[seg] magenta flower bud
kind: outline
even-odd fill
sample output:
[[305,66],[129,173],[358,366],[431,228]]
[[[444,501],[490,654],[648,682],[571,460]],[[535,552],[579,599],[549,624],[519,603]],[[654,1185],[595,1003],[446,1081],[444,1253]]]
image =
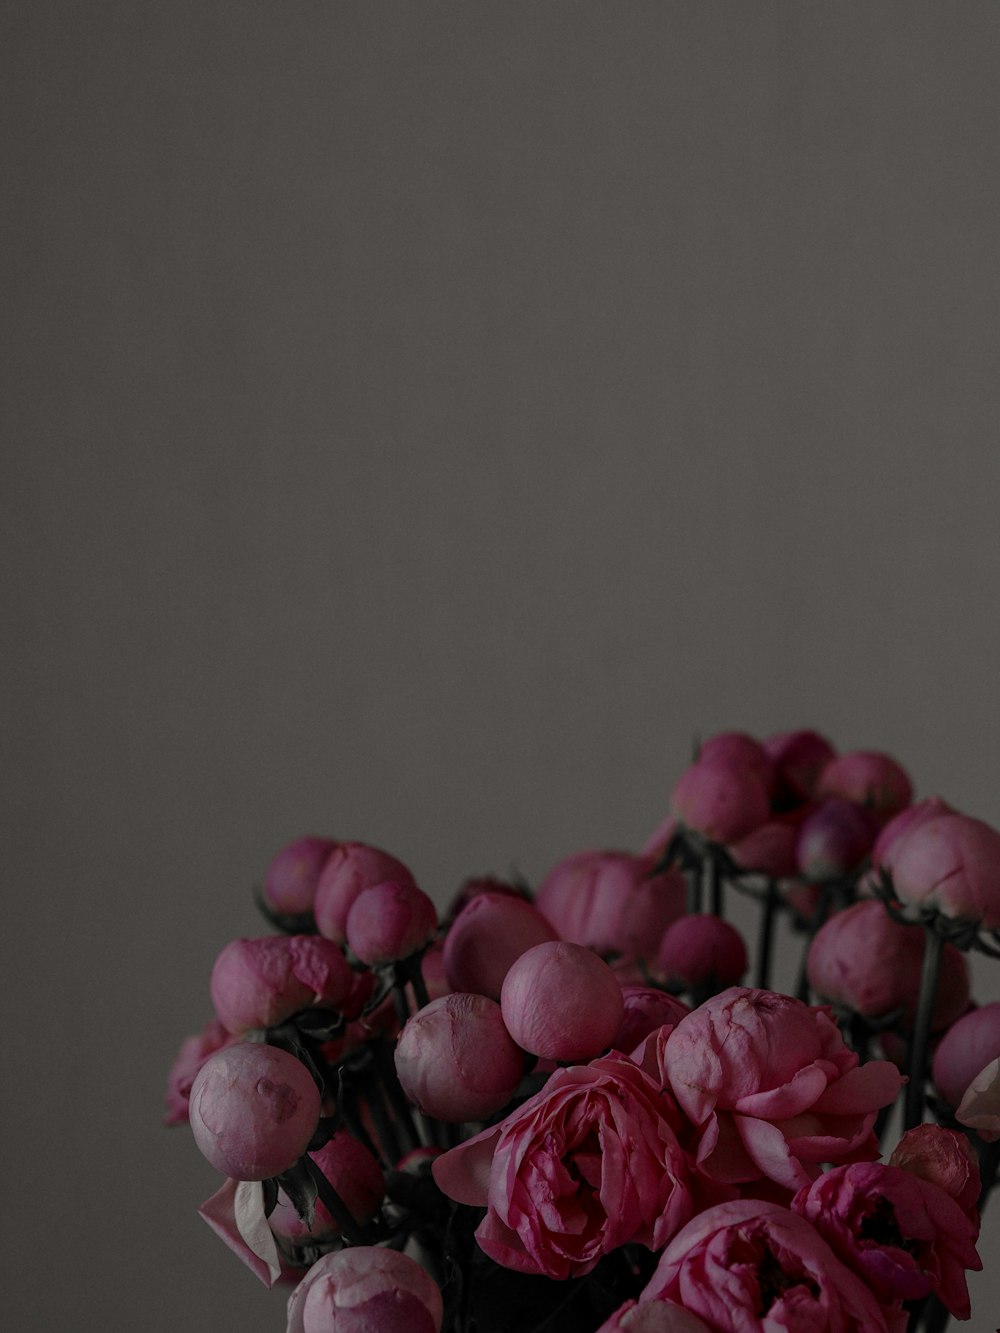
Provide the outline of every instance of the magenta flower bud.
[[821,773],[817,794],[819,798],[837,797],[872,809],[882,824],[912,803],[913,788],[908,774],[892,757],[879,752],[855,751],[841,755],[830,762]]
[[724,986],[737,984],[743,977],[748,963],[746,947],[740,933],[729,923],[711,914],[693,914],[681,918],[668,929],[661,942],[657,960],[657,970],[669,983],[688,988],[697,988],[713,984]]
[[891,819],[880,831],[872,848],[871,858],[873,867],[882,867],[891,870],[892,848],[903,835],[910,832],[919,826],[940,815],[957,813],[939,797],[930,797],[905,809]]
[[762,747],[775,765],[778,785],[777,800],[784,805],[791,806],[815,799],[821,773],[836,756],[836,751],[827,739],[815,731],[799,730],[775,735],[765,740]]
[[499,1002],[503,981],[511,965],[530,947],[557,938],[557,932],[534,905],[521,898],[493,893],[483,893],[471,899],[455,918],[444,940],[444,965],[449,984],[454,991],[479,993]]
[[783,879],[793,876],[797,870],[796,847],[798,836],[798,827],[790,822],[772,820],[761,825],[735,843],[731,844],[728,849],[733,860],[739,868],[776,879]]
[[225,1176],[244,1181],[260,1180],[281,1174],[299,1161],[317,1128],[320,1112],[320,1092],[303,1064],[285,1051],[269,1045],[240,1043],[223,1048],[208,1058],[195,1079],[190,1098],[190,1122],[197,1146],[210,1163]]
[[375,966],[408,958],[428,944],[437,930],[437,915],[435,906],[429,897],[415,885],[405,882],[385,882],[363,890],[353,902],[347,916],[346,929],[348,944],[360,961]]
[[934,908],[945,916],[978,922],[986,929],[1000,929],[1000,833],[980,820],[959,814],[946,814],[929,819],[901,835],[891,846],[887,858],[895,894],[904,904],[923,909]]
[[235,1039],[216,1018],[208,1022],[200,1033],[190,1036],[183,1041],[168,1074],[165,1103],[167,1109],[164,1122],[167,1127],[188,1123],[190,1094],[194,1079],[207,1058],[216,1051],[231,1043]]
[[945,1103],[954,1108],[959,1106],[967,1090],[978,1074],[994,1060],[1000,1057],[1000,1000],[968,1012],[951,1026],[942,1038],[935,1052],[932,1069],[933,1081]]
[[[812,989],[827,1002],[844,1006],[869,1019],[881,1019],[901,1010],[900,1026],[905,1030],[913,1028],[927,934],[920,925],[904,925],[892,920],[879,901],[860,901],[830,917],[815,935],[807,954],[807,972]],[[951,945],[945,943],[932,1016],[932,1030],[945,1028],[966,1010],[969,1000],[969,971],[964,955]]]
[[334,840],[312,836],[306,836],[294,840],[279,851],[270,864],[265,877],[263,892],[264,900],[277,912],[294,916],[312,911],[317,885],[324,866],[337,844]]
[[[355,1221],[363,1226],[371,1220],[378,1211],[384,1195],[385,1183],[378,1161],[364,1145],[344,1130],[334,1134],[326,1144],[315,1152],[309,1154],[340,1198]],[[328,1211],[321,1199],[316,1200],[313,1226],[309,1229],[285,1194],[279,1189],[277,1203],[268,1219],[273,1233],[295,1245],[306,1245],[331,1239],[341,1233],[340,1224]]]
[[473,994],[451,994],[431,1002],[408,1020],[400,1033],[395,1052],[396,1072],[405,1093],[424,1113],[448,1123],[486,1119],[502,1108],[512,1097],[524,1075],[525,1057],[506,1029],[498,1003],[484,996]]
[[363,890],[387,882],[406,883],[416,887],[416,882],[410,870],[398,859],[378,849],[356,841],[338,844],[327,860],[317,885],[314,903],[314,913],[318,930],[321,935],[341,943],[346,942],[346,920],[352,904]]
[[620,1027],[624,1011],[622,992],[614,972],[594,953],[580,945],[559,941],[539,944],[522,955],[508,971],[501,992],[501,1008],[506,1027],[517,1044],[533,1054],[558,1061],[589,1060],[609,1048]]
[[289,1297],[287,1333],[377,1333],[440,1333],[443,1311],[441,1291],[423,1267],[403,1253],[385,1247],[353,1246],[321,1256]]
[[858,868],[872,847],[878,828],[877,822],[871,811],[847,800],[832,798],[826,800],[805,818],[799,828],[796,844],[796,857],[799,873],[813,882],[842,878]]
[[230,1032],[239,1035],[251,1030],[275,1026],[302,1009],[316,1005],[336,1009],[348,1000],[353,986],[353,974],[339,947],[331,941],[315,936],[269,936],[256,939],[231,941],[220,953],[213,967],[210,986],[212,1000],[219,1019]]
[[623,985],[622,990],[624,1009],[622,1021],[617,1034],[612,1043],[613,1049],[629,1054],[649,1035],[665,1026],[673,1026],[690,1011],[689,1006],[675,996],[656,988],[637,985]]
[[614,851],[582,851],[563,860],[552,869],[538,888],[535,905],[563,939],[599,952],[652,958],[667,926],[683,913],[685,905],[685,885],[683,875],[673,868],[651,878],[652,859]]
[[527,889],[489,875],[471,877],[465,880],[450,902],[444,919],[450,924],[468,905],[476,897],[485,894],[513,897],[523,901],[529,901]]
[[718,762],[734,767],[749,770],[758,776],[769,794],[773,791],[776,779],[776,766],[763,745],[756,739],[745,733],[734,731],[719,733],[702,742],[698,751],[698,762]]
[[685,770],[674,787],[670,801],[671,811],[688,827],[712,842],[726,844],[737,842],[766,821],[770,810],[768,791],[759,775],[751,770],[736,767],[720,760],[700,760]]
[[942,1189],[954,1199],[968,1216],[974,1220],[978,1219],[977,1207],[981,1186],[977,1155],[969,1141],[964,1135],[932,1123],[924,1123],[904,1133],[889,1160],[889,1165],[901,1168]]

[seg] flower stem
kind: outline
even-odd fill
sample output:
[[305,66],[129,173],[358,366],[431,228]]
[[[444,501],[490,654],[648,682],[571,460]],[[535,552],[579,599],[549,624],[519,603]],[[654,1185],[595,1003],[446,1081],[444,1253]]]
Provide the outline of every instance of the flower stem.
[[774,927],[778,904],[777,882],[769,876],[767,880],[758,937],[757,975],[756,982],[758,988],[767,990],[769,986]]
[[312,1157],[307,1154],[303,1158],[307,1170],[317,1189],[318,1197],[340,1228],[342,1234],[349,1244],[357,1244],[365,1242],[365,1234],[340,1196],[331,1184],[322,1170]]
[[928,925],[925,929],[925,945],[918,1001],[908,1069],[909,1081],[906,1088],[904,1130],[912,1129],[922,1122],[924,1108],[926,1071],[932,1016],[937,990],[944,940],[944,936]]

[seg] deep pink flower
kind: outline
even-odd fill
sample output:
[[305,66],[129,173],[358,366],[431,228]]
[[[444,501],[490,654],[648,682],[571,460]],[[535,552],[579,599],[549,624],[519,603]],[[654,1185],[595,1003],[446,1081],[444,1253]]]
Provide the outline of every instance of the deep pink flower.
[[932,1292],[959,1318],[969,1318],[970,1308],[965,1272],[982,1268],[975,1246],[978,1228],[956,1201],[940,1187],[898,1167],[876,1163],[858,1163],[833,1168],[796,1195],[791,1208],[814,1225],[842,1261],[863,1279],[883,1304],[920,1299]]
[[940,815],[957,813],[941,798],[932,796],[906,808],[886,823],[879,833],[872,848],[871,857],[873,867],[883,866],[891,871],[891,848],[906,833],[910,832],[927,821]]
[[762,744],[777,770],[778,788],[776,798],[783,805],[797,805],[815,798],[820,775],[836,755],[835,749],[827,739],[815,731],[801,730],[773,735]]
[[425,1269],[408,1256],[386,1247],[354,1246],[325,1255],[315,1262],[288,1300],[288,1333],[440,1333],[443,1305],[440,1290]]
[[432,1174],[443,1192],[456,1201],[489,1208],[476,1234],[482,1249],[502,1266],[561,1279],[590,1273],[601,1257],[627,1242],[636,1242],[654,1249],[661,1247],[692,1214],[686,1160],[666,1115],[668,1104],[650,1079],[626,1058],[616,1054],[554,1072],[542,1090],[499,1123],[436,1159]]
[[653,859],[619,851],[582,851],[563,860],[553,868],[538,887],[535,906],[552,925],[561,939],[585,946],[597,952],[652,958],[666,928],[683,913],[685,906],[685,882],[680,870],[670,869],[649,879]]
[[[333,1135],[323,1147],[309,1154],[339,1196],[356,1222],[363,1225],[371,1220],[378,1211],[384,1195],[385,1184],[381,1167],[369,1149],[344,1130]],[[313,1243],[340,1235],[341,1224],[328,1211],[322,1200],[316,1200],[313,1226],[309,1228],[280,1188],[277,1202],[268,1220],[273,1233],[297,1245]]]
[[622,1021],[617,1034],[611,1044],[614,1049],[624,1052],[630,1052],[650,1034],[667,1025],[673,1026],[690,1012],[690,1007],[677,997],[657,988],[635,985],[622,985],[624,1008]]
[[498,1003],[482,995],[454,993],[433,1001],[411,1017],[401,1031],[395,1050],[395,1067],[405,1094],[425,1113],[444,1122],[481,1121],[504,1107],[516,1090],[524,1074],[525,1056],[505,1027]]
[[262,1044],[239,1043],[221,1049],[207,1059],[195,1080],[190,1097],[190,1122],[197,1146],[210,1163],[223,1174],[238,1180],[251,1181],[277,1176],[299,1161],[315,1131],[320,1117],[320,1093],[304,1065],[282,1049]]
[[314,935],[272,936],[231,941],[218,955],[211,974],[210,991],[217,1016],[227,1029],[235,1035],[279,1024],[300,1010],[314,1005],[337,1010],[349,999],[355,978],[338,945]]
[[314,902],[314,914],[319,934],[341,943],[346,942],[346,921],[352,904],[363,890],[387,882],[417,884],[411,871],[395,857],[377,848],[358,842],[344,842],[336,847],[326,862],[317,885]]
[[966,1136],[936,1124],[924,1123],[904,1133],[889,1159],[889,1164],[903,1169],[941,1188],[954,1199],[975,1224],[979,1224],[977,1207],[981,1185],[977,1156]]
[[699,760],[684,771],[673,789],[670,801],[671,812],[688,827],[712,842],[726,844],[737,842],[766,821],[770,810],[769,795],[764,782],[758,774],[748,769],[735,766],[722,760]]
[[640,1305],[659,1300],[673,1300],[703,1319],[715,1333],[830,1333],[903,1333],[907,1318],[882,1309],[863,1281],[845,1267],[809,1222],[777,1204],[754,1200],[738,1200],[713,1206],[696,1216],[671,1241],[640,1298]]
[[738,930],[728,922],[712,914],[693,914],[683,917],[670,926],[661,941],[656,961],[656,971],[668,983],[687,988],[696,988],[707,985],[733,985],[742,980],[748,963],[746,946]]
[[817,794],[818,798],[839,797],[870,808],[883,824],[912,803],[913,790],[909,776],[899,763],[890,756],[881,752],[853,751],[834,758],[823,769],[818,782]]
[[887,1061],[871,1061],[863,1065],[846,1046],[829,1012],[773,992],[734,987],[705,1002],[677,1025],[666,1043],[666,1067],[677,1102],[699,1133],[697,1156],[700,1171],[724,1183],[742,1183],[767,1178],[788,1189],[799,1189],[818,1175],[822,1164],[878,1156],[872,1129],[878,1108],[895,1100],[901,1081],[899,1071]]
[[352,902],[345,924],[347,941],[357,958],[371,967],[408,958],[429,943],[437,930],[437,911],[430,897],[413,883],[389,881],[364,889]]
[[634,1300],[628,1300],[598,1329],[596,1333],[712,1333],[711,1329],[697,1316],[671,1301],[652,1301],[640,1305]]
[[338,844],[331,839],[305,835],[293,841],[281,849],[270,863],[264,880],[263,897],[276,912],[296,915],[311,912],[317,885],[324,865]]
[[533,904],[519,897],[491,892],[484,892],[471,898],[457,914],[444,940],[444,967],[451,988],[457,992],[477,992],[499,1002],[503,981],[511,965],[530,947],[557,938],[557,932]]
[[194,1079],[207,1058],[217,1050],[236,1040],[217,1019],[211,1019],[199,1033],[188,1037],[183,1041],[168,1074],[165,1098],[166,1112],[164,1123],[168,1126],[187,1124],[189,1117],[189,1098]]
[[776,820],[772,819],[756,828],[736,842],[730,844],[728,850],[735,864],[744,870],[778,879],[787,878],[795,874],[797,869],[796,848],[798,837],[798,825],[788,820]]
[[796,845],[797,872],[810,881],[822,881],[844,877],[858,868],[872,847],[878,830],[877,820],[871,811],[848,800],[837,798],[828,798],[807,816],[798,829]]
[[763,744],[749,734],[737,731],[716,733],[699,745],[697,762],[719,762],[752,772],[760,779],[769,795],[773,792],[777,776],[775,763]]
[[966,1091],[978,1074],[993,1060],[1000,1057],[1000,1000],[972,1010],[954,1022],[942,1038],[934,1054],[932,1073],[934,1083],[945,1102],[953,1108],[959,1106]]
[[578,944],[556,941],[536,945],[518,958],[506,975],[501,992],[501,1006],[504,1023],[516,1043],[531,1054],[559,1061],[586,1060],[608,1049],[621,1024],[624,1008],[621,988],[615,974],[596,954]]
[[[919,924],[908,925],[893,921],[879,901],[861,901],[830,917],[813,938],[806,958],[810,987],[827,1002],[843,1005],[869,1019],[882,1018],[897,1010],[902,1011],[900,1025],[905,1029],[912,1028],[920,987],[921,973],[927,933]],[[936,1031],[947,1026],[966,1010],[969,999],[969,974],[965,956],[953,946],[945,944],[931,1024]]]
[[982,821],[960,814],[944,814],[927,820],[906,831],[892,844],[888,857],[894,892],[904,904],[919,908],[935,908],[945,916],[979,922],[986,929],[1000,929],[1000,833]]

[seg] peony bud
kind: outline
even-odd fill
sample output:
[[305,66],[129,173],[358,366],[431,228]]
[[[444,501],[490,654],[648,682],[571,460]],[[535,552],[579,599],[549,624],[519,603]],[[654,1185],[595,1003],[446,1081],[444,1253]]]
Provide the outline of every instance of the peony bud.
[[667,982],[687,988],[698,988],[708,985],[728,986],[740,983],[746,970],[748,961],[746,947],[740,933],[729,923],[711,914],[692,914],[682,918],[668,929],[662,940],[657,959],[657,969]]
[[1000,929],[1000,833],[982,821],[960,814],[945,814],[932,818],[905,832],[892,845],[888,856],[894,892],[903,903],[922,909],[935,909],[947,917],[970,920],[987,929]]
[[893,816],[911,804],[913,791],[909,777],[904,769],[891,756],[878,752],[855,751],[841,755],[830,762],[821,772],[817,794],[819,798],[838,797],[872,809],[882,824]]
[[440,1333],[443,1305],[440,1290],[425,1269],[406,1255],[385,1247],[354,1246],[321,1256],[289,1298],[287,1333],[388,1333]]
[[266,873],[263,890],[264,900],[277,912],[294,916],[312,911],[317,885],[322,871],[330,855],[337,846],[335,841],[325,838],[306,836],[297,839],[282,848],[273,859]]
[[674,787],[670,801],[671,811],[688,827],[712,842],[726,844],[738,841],[767,820],[770,809],[768,791],[758,773],[717,760],[697,761],[685,770]]
[[314,906],[315,920],[320,934],[341,943],[346,942],[346,922],[351,905],[363,890],[385,882],[405,883],[416,886],[412,873],[404,864],[386,852],[359,842],[347,842],[338,845],[327,860],[317,885]]
[[765,751],[776,767],[778,789],[775,802],[782,808],[789,808],[815,798],[821,773],[835,757],[836,751],[827,739],[815,731],[801,730],[774,735],[763,742]]
[[190,1120],[197,1146],[210,1163],[225,1176],[244,1181],[260,1180],[283,1173],[300,1159],[317,1128],[320,1112],[320,1092],[303,1064],[285,1051],[269,1045],[240,1043],[219,1050],[204,1063],[193,1084],[190,1102]]
[[771,757],[761,743],[746,733],[735,731],[719,733],[702,742],[698,751],[697,762],[720,763],[752,772],[759,778],[769,795],[774,789],[776,778],[776,767]]
[[622,992],[615,974],[595,953],[577,944],[559,941],[539,944],[522,955],[509,970],[501,990],[501,1005],[504,1022],[515,1041],[526,1050],[541,1057],[561,1061],[588,1060],[606,1050],[619,1030],[624,1010]]
[[648,986],[626,985],[622,987],[624,1007],[623,1018],[617,1034],[612,1043],[614,1049],[627,1053],[632,1052],[647,1036],[663,1027],[676,1025],[690,1010],[689,1006],[676,997],[662,990]]
[[848,800],[829,798],[807,816],[800,826],[796,843],[796,859],[799,873],[813,882],[842,878],[858,868],[871,848],[878,830],[878,824],[872,812]]
[[408,958],[424,947],[433,937],[437,928],[437,912],[431,899],[414,884],[403,881],[382,883],[363,890],[352,903],[346,921],[346,936],[349,944],[357,958],[371,967]]
[[395,1054],[396,1072],[405,1093],[424,1113],[447,1123],[485,1119],[501,1109],[511,1099],[524,1074],[524,1052],[517,1046],[504,1025],[499,1004],[485,996],[473,994],[451,994],[431,1002],[408,1020],[398,1038]]
[[730,845],[728,850],[735,864],[744,870],[768,876],[774,879],[783,879],[793,876],[797,871],[796,848],[798,829],[794,823],[772,820],[759,826],[737,842]]
[[189,1100],[194,1079],[207,1058],[216,1051],[231,1043],[235,1039],[216,1018],[208,1022],[200,1033],[188,1037],[183,1042],[168,1074],[165,1102],[167,1109],[164,1122],[168,1127],[189,1123]]
[[297,1012],[314,1005],[335,1010],[348,1001],[353,986],[353,974],[339,947],[331,941],[309,935],[295,936],[271,936],[231,941],[220,953],[213,967],[210,985],[212,1000],[218,1017],[228,1030],[236,1035],[277,1025]]
[[[357,1223],[364,1225],[372,1219],[378,1211],[384,1195],[385,1182],[378,1161],[364,1145],[344,1130],[334,1134],[323,1147],[309,1154]],[[316,1199],[313,1227],[308,1227],[286,1195],[279,1188],[277,1204],[268,1218],[273,1233],[296,1246],[308,1245],[340,1235],[340,1223],[331,1216],[322,1200]]]
[[444,940],[444,965],[449,984],[454,991],[479,993],[499,1002],[503,981],[510,967],[529,947],[558,938],[556,931],[536,907],[521,898],[487,892],[470,899],[456,917]]
[[953,1108],[959,1106],[965,1093],[978,1074],[994,1060],[1000,1057],[1000,1000],[969,1012],[955,1022],[942,1037],[934,1056],[932,1071],[934,1083],[945,1102]]

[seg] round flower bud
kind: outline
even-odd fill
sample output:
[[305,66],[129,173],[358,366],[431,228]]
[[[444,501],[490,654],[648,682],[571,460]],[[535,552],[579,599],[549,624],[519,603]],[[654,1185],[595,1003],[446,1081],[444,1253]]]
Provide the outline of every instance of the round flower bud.
[[312,909],[318,882],[325,863],[338,844],[330,839],[311,836],[306,836],[294,840],[279,851],[270,864],[265,877],[263,895],[268,905],[279,913],[294,915],[309,913]]
[[737,867],[775,879],[783,879],[793,876],[797,871],[796,848],[798,830],[795,824],[771,819],[728,847],[730,854]]
[[681,776],[673,789],[670,802],[671,810],[686,826],[711,841],[722,844],[737,842],[767,820],[770,809],[769,796],[765,784],[757,773],[720,760],[706,759],[689,766]]
[[287,1333],[397,1333],[440,1333],[443,1311],[441,1291],[423,1267],[403,1253],[379,1246],[353,1246],[321,1256],[289,1298]]
[[763,745],[756,739],[745,733],[735,731],[719,733],[702,742],[699,747],[697,762],[718,762],[753,772],[760,779],[768,793],[773,791],[776,778],[775,764]]
[[347,941],[357,958],[371,967],[402,960],[421,950],[433,937],[437,928],[437,912],[431,899],[415,885],[404,881],[383,883],[363,890],[351,905],[346,922]]
[[515,1042],[534,1055],[558,1061],[586,1061],[606,1050],[618,1032],[625,1009],[621,989],[614,972],[594,953],[580,945],[559,941],[539,944],[522,955],[509,970],[502,986],[501,1005],[504,1021]]
[[320,1114],[320,1092],[304,1065],[285,1051],[269,1045],[241,1043],[220,1049],[205,1062],[193,1084],[190,1101],[190,1122],[197,1146],[210,1163],[223,1174],[237,1180],[260,1180],[281,1174],[299,1160],[315,1132]]
[[166,1106],[165,1125],[173,1126],[189,1123],[189,1099],[194,1079],[207,1058],[217,1050],[233,1042],[234,1037],[216,1018],[206,1024],[200,1033],[187,1037],[183,1042],[168,1073],[165,1101]]
[[220,953],[213,967],[210,985],[211,996],[218,1018],[231,1033],[241,1035],[248,1031],[277,1025],[297,1012],[313,1005],[336,1009],[347,1001],[352,989],[353,974],[339,947],[331,941],[315,936],[271,936],[231,941]]
[[882,824],[911,804],[913,792],[912,785],[907,772],[891,756],[878,752],[855,751],[841,755],[830,762],[821,772],[817,794],[819,798],[838,797],[872,809]]
[[737,984],[743,977],[748,963],[746,947],[740,933],[729,923],[711,914],[692,914],[682,918],[668,929],[661,942],[657,960],[657,971],[670,983],[689,988],[697,988],[707,985],[727,986]]
[[342,943],[346,941],[346,922],[351,905],[363,890],[385,882],[406,883],[416,887],[413,875],[403,863],[386,852],[359,842],[346,842],[338,845],[327,860],[316,888],[314,911],[317,928],[321,935]]
[[689,1006],[675,996],[657,988],[637,985],[623,985],[622,990],[624,1006],[623,1019],[612,1045],[616,1050],[631,1053],[647,1036],[665,1026],[674,1026],[690,1011]]
[[[370,1221],[378,1211],[384,1195],[385,1182],[379,1163],[368,1148],[344,1130],[334,1134],[324,1146],[309,1155],[337,1193],[356,1222],[363,1225]],[[313,1226],[309,1229],[285,1194],[279,1188],[277,1204],[268,1218],[272,1233],[296,1245],[306,1245],[330,1239],[340,1234],[340,1224],[328,1211],[321,1199],[316,1200]]]
[[424,1113],[447,1123],[485,1119],[503,1107],[513,1096],[524,1073],[524,1052],[517,1046],[504,1025],[499,1004],[483,995],[453,993],[431,1002],[408,1020],[398,1038],[395,1054],[396,1072],[405,1093]]
[[821,773],[835,757],[836,751],[827,739],[815,731],[801,730],[774,735],[763,743],[765,751],[776,767],[777,782],[776,803],[780,808],[790,808],[815,798]]
[[503,981],[510,967],[529,947],[557,938],[557,932],[536,907],[524,899],[485,891],[470,899],[456,917],[444,940],[444,965],[449,984],[454,991],[479,993],[499,1002]]
[[878,828],[877,822],[870,811],[847,800],[832,798],[826,800],[806,817],[799,828],[796,844],[797,869],[806,879],[817,882],[844,877],[859,867],[873,844]]
[[994,1060],[1000,1057],[1000,1000],[968,1012],[951,1026],[942,1038],[935,1052],[932,1070],[934,1083],[945,1102],[953,1108],[959,1106],[966,1091],[979,1073]]
[[922,801],[908,807],[892,818],[880,831],[872,848],[871,859],[874,867],[882,867],[891,870],[892,848],[903,835],[912,831],[929,820],[940,815],[957,813],[939,797],[929,797]]
[[888,857],[894,892],[902,903],[921,909],[933,908],[945,916],[978,922],[986,929],[1000,929],[1000,833],[982,821],[960,814],[945,814],[932,818],[905,832],[892,844]]

